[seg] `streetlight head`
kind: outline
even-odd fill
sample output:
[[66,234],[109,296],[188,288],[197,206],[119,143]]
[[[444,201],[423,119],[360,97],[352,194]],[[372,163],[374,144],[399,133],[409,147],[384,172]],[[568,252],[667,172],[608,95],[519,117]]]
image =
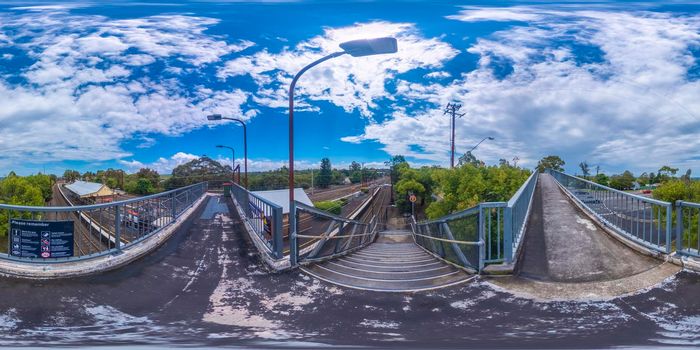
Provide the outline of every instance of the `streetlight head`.
[[493,140],[496,138],[492,137],[488,137],[489,140]]
[[222,118],[221,114],[210,114],[212,115],[208,115],[207,118],[209,121],[213,121],[222,120]]
[[353,57],[358,57],[381,54],[396,53],[398,48],[396,39],[391,37],[383,37],[385,38],[363,39],[350,41],[342,43],[338,46]]
[[224,146],[222,145],[217,145],[214,147],[219,148],[224,148]]

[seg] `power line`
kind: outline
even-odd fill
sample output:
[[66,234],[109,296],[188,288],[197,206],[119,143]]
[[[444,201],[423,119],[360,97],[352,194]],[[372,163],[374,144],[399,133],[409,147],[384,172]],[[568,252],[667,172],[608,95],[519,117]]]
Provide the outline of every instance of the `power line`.
[[444,115],[450,115],[451,117],[451,168],[454,168],[455,146],[455,122],[456,118],[460,118],[467,114],[465,113],[458,113],[462,106],[461,104],[452,103],[448,103],[444,111]]

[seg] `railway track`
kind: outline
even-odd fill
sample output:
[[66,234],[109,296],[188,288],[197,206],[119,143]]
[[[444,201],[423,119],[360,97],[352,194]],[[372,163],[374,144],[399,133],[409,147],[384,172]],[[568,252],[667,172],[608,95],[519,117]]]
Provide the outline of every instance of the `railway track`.
[[[69,220],[74,222],[74,254],[77,253],[77,256],[82,256],[97,253],[107,249],[107,246],[91,232],[91,227],[89,228],[85,226],[78,212],[55,212],[49,213],[48,218],[55,220]],[[65,199],[58,188],[58,183],[53,188],[53,194],[52,199],[49,203],[50,206],[72,206],[72,204]]]

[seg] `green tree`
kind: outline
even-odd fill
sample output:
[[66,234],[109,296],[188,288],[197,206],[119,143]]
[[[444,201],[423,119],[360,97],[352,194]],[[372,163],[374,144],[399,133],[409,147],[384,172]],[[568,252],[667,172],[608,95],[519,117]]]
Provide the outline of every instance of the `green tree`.
[[609,178],[607,175],[600,173],[593,178],[593,182],[605,186],[609,186]]
[[579,166],[582,171],[583,177],[586,178],[590,175],[590,168],[589,164],[585,161],[584,161],[579,164]]
[[[44,198],[41,189],[26,179],[15,175],[11,175],[0,181],[0,203],[8,204],[32,206],[40,206],[44,205]],[[30,219],[34,217],[31,212],[21,212],[6,210],[0,210],[0,236],[6,236],[9,230],[9,218],[19,218]]]
[[400,169],[398,168],[402,166],[404,167],[408,166],[404,156],[400,155],[396,155],[389,159],[391,160],[384,162],[385,165],[389,166],[391,182],[396,183],[399,179],[399,175]]
[[610,178],[609,185],[611,187],[620,190],[628,190],[632,188],[636,179],[633,174],[629,171],[625,171],[624,173],[619,175],[615,175]]
[[172,176],[167,179],[165,183],[165,189],[177,188],[205,181],[232,181],[232,169],[230,165],[224,165],[206,156],[201,157],[175,167],[172,172]]
[[79,179],[80,178],[80,174],[78,171],[74,170],[65,170],[64,174],[63,175],[63,179],[68,182],[73,182]]
[[678,200],[686,200],[693,195],[690,190],[687,184],[682,181],[678,180],[670,180],[662,184],[653,191],[653,197],[660,200],[670,202],[674,202]]
[[558,171],[564,171],[563,167],[566,163],[558,156],[554,155],[550,155],[543,158],[538,162],[537,169],[541,174],[546,169],[550,169]]
[[318,187],[325,188],[329,187],[333,180],[333,171],[330,160],[327,158],[323,158],[321,161],[320,168],[318,176],[316,180]]
[[53,191],[53,186],[54,182],[50,176],[39,173],[39,174],[27,176],[26,179],[29,183],[36,187],[41,191],[42,197],[45,203],[50,201],[52,199]]

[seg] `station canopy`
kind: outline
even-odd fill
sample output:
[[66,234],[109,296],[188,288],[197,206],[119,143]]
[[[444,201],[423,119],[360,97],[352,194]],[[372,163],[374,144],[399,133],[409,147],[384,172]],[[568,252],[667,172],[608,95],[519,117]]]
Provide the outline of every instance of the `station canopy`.
[[[252,191],[252,193],[264,199],[269,201],[282,207],[283,214],[288,214],[290,209],[289,208],[289,191],[287,188],[282,190],[256,191]],[[313,203],[305,192],[302,188],[295,188],[294,193],[295,200],[302,203],[313,207]]]
[[109,187],[105,185],[100,183],[81,181],[76,181],[72,183],[64,186],[69,190],[81,198],[96,197],[108,196],[113,194],[113,191]]

